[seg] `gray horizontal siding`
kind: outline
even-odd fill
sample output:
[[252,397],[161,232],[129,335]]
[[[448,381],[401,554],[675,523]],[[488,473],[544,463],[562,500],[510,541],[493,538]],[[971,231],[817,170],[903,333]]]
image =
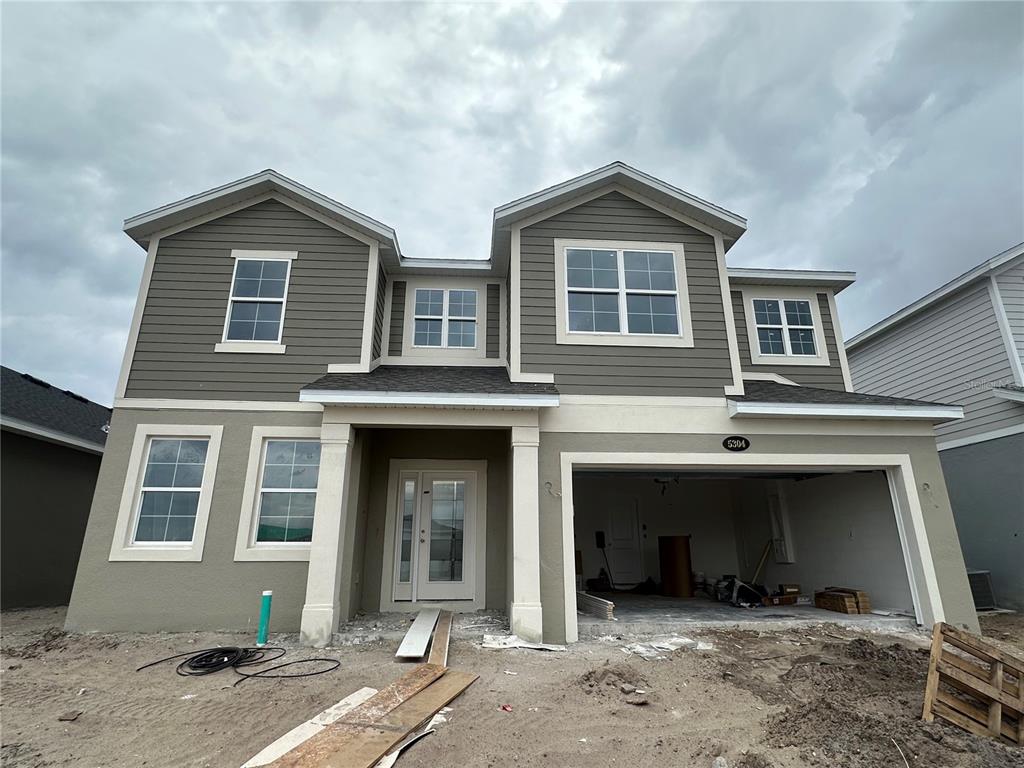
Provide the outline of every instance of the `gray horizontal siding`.
[[[724,386],[733,383],[715,247],[711,237],[615,191],[523,229],[521,236],[521,348],[523,372],[553,372],[557,388],[564,394],[630,394],[660,396],[722,396]],[[694,349],[556,344],[555,313],[554,239],[630,240],[683,243],[695,345]]]
[[[299,388],[326,373],[328,363],[359,362],[369,254],[369,247],[277,201],[271,199],[163,239],[159,244],[126,391],[127,397],[280,400],[296,401]],[[282,340],[288,350],[282,355],[215,353],[213,348],[222,338],[233,267],[231,249],[284,250],[299,252],[292,264]]]
[[998,275],[996,279],[1005,310],[1014,340],[1017,353],[1021,360],[1024,361],[1024,257],[1017,259],[1017,264]]
[[855,391],[867,393],[905,397],[963,405],[966,417],[960,421],[938,426],[936,432],[940,439],[949,440],[967,437],[1024,423],[1024,407],[993,396],[990,390],[991,385],[1013,381],[1009,362],[986,284],[982,282],[949,297],[876,338],[849,351],[848,355]]
[[835,332],[827,294],[816,294],[830,365],[826,366],[801,366],[774,364],[768,365],[752,363],[743,296],[741,291],[732,291],[731,295],[736,326],[739,354],[742,370],[752,372],[770,372],[783,376],[801,385],[806,386],[845,391],[846,387],[839,358]]
[[389,338],[388,355],[397,357],[402,355],[403,349],[404,319],[404,310],[406,294],[406,281],[394,281],[392,287],[392,299]]
[[486,330],[486,358],[500,358],[500,284],[487,284]]
[[385,311],[387,278],[382,265],[378,272],[377,294],[375,304],[374,323],[372,347],[372,359],[375,360],[381,358],[383,331],[385,320],[384,315]]

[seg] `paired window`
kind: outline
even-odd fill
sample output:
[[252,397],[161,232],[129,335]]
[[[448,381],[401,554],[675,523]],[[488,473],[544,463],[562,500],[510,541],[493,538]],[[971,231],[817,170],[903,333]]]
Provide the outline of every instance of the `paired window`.
[[774,355],[785,356],[804,356],[813,357],[818,354],[816,346],[814,324],[810,301],[801,299],[767,299],[755,298],[752,303],[759,351],[762,356]]
[[422,347],[476,349],[477,329],[477,291],[461,289],[415,289],[413,346]]
[[231,288],[224,340],[231,342],[281,342],[285,303],[291,263],[290,258],[263,259],[249,258],[236,258]]
[[255,543],[311,542],[320,458],[320,442],[310,440],[267,440],[265,444],[263,465],[260,477],[259,509],[255,535]]
[[679,283],[676,272],[675,254],[671,251],[569,247],[565,251],[568,333],[577,333],[679,336],[681,331],[679,304]]
[[191,543],[193,539],[209,444],[209,439],[150,438],[139,503],[139,509],[132,539],[134,543]]

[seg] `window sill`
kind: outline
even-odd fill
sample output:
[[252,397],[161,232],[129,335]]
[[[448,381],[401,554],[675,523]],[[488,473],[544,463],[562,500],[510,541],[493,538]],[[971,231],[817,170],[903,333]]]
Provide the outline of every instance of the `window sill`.
[[308,562],[310,558],[310,544],[306,543],[289,546],[261,545],[253,545],[242,548],[236,548],[234,562]]
[[751,361],[752,365],[759,366],[810,366],[827,367],[831,365],[830,360],[819,356],[772,355],[754,355]]
[[685,336],[679,336],[648,334],[582,333],[564,332],[560,327],[557,331],[556,343],[562,345],[590,345],[636,347],[683,348],[694,348],[693,339]]
[[268,354],[283,354],[286,350],[286,345],[278,343],[264,342],[224,341],[216,344],[214,348],[214,352],[225,353],[245,353]]
[[108,561],[113,562],[129,562],[133,561],[150,562],[202,562],[202,544],[188,544],[188,545],[175,547],[145,546],[136,545],[119,547],[111,551]]

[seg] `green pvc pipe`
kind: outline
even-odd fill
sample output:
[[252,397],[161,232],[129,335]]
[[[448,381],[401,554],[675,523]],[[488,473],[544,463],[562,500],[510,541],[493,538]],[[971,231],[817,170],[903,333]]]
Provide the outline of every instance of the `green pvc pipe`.
[[256,645],[259,647],[265,646],[267,642],[271,610],[272,594],[272,590],[265,590],[262,594],[261,604]]

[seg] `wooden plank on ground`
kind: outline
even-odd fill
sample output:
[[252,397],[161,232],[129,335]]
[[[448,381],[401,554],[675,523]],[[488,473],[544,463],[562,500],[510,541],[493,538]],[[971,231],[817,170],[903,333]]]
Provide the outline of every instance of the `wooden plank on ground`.
[[445,669],[436,665],[420,664],[327,727],[270,764],[274,768],[307,768],[320,765],[327,759],[358,739],[369,723],[375,723],[406,701],[430,685],[445,673]]
[[937,666],[942,655],[943,641],[942,624],[937,622],[934,626],[929,664],[924,699],[922,719],[930,723],[933,719],[933,705],[939,685]]
[[610,620],[614,620],[614,603],[612,602],[584,592],[577,592],[577,609],[582,612],[603,619]]
[[442,666],[447,666],[449,644],[453,618],[452,611],[442,611],[438,619],[431,642],[427,663]]
[[406,634],[396,653],[396,657],[400,659],[421,659],[426,653],[431,636],[440,613],[440,609],[422,609],[417,615],[412,625]]

